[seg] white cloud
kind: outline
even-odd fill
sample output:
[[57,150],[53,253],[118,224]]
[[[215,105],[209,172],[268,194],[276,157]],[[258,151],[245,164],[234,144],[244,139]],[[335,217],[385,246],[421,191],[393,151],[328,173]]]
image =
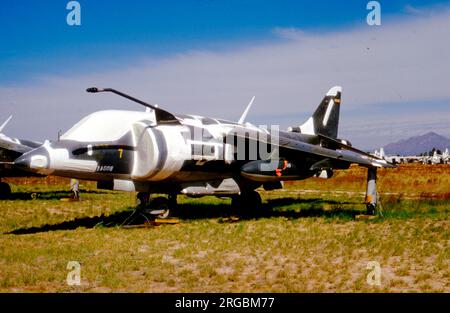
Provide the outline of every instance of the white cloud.
[[420,9],[409,4],[405,6],[404,11],[407,13],[417,15],[417,14],[421,14],[425,11],[422,9]]
[[[429,124],[416,119],[426,113],[433,118],[438,117],[441,123],[450,123],[450,114],[443,115],[432,106],[409,112],[408,105],[412,102],[450,100],[450,40],[450,10],[444,10],[440,12],[401,20],[383,19],[383,26],[368,26],[312,35],[295,29],[276,28],[272,31],[285,40],[237,48],[225,51],[192,51],[162,59],[147,57],[137,65],[95,73],[86,68],[85,74],[65,77],[43,77],[39,84],[10,87],[0,87],[1,118],[6,118],[11,112],[17,115],[6,131],[12,135],[33,139],[54,138],[58,129],[66,129],[83,116],[98,109],[115,108],[134,109],[139,107],[111,95],[92,95],[84,92],[85,88],[94,85],[115,88],[160,105],[171,111],[237,119],[253,94],[257,97],[247,119],[256,123],[271,121],[274,125],[279,122],[275,117],[280,115],[282,126],[303,121],[314,109],[328,88],[337,84],[342,85],[344,90],[341,129],[355,143],[365,144],[366,129],[352,126],[374,123],[370,116],[352,116],[352,110],[362,111],[388,103],[404,109],[403,119],[412,121],[411,126],[418,131],[425,130]],[[377,111],[378,117],[390,125],[374,124],[372,133],[367,132],[374,144],[384,144],[383,129],[395,129],[397,119],[384,108]]]
[[276,27],[272,30],[272,33],[279,37],[286,39],[293,40],[297,40],[297,41],[302,39],[307,38],[307,33],[299,29],[291,27],[288,28]]

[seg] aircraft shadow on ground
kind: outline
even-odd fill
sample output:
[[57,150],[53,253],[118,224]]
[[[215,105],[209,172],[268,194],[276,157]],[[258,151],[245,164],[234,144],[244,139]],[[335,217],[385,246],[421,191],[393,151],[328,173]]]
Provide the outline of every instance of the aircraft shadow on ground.
[[[15,192],[10,195],[7,200],[37,200],[35,199],[42,200],[59,200],[62,198],[69,198],[72,193],[66,190],[56,190],[54,191],[32,192]],[[108,192],[94,190],[82,190],[80,194],[104,194]]]
[[[179,205],[176,212],[176,217],[183,221],[217,218],[237,217],[241,220],[247,220],[263,218],[283,217],[291,219],[314,217],[331,217],[352,218],[356,215],[361,213],[361,210],[351,209],[325,209],[324,205],[359,204],[356,202],[340,202],[331,200],[315,199],[305,199],[286,198],[270,200],[261,209],[244,211],[240,213],[233,209],[227,204],[213,204],[201,203],[191,204],[187,203]],[[20,228],[5,234],[28,234],[60,230],[73,230],[79,227],[91,228],[98,227],[118,227],[126,225],[139,225],[151,220],[134,207],[126,210],[117,212],[107,216],[103,215],[96,217],[85,217],[50,225],[46,224],[38,227]],[[291,209],[286,210],[280,209],[283,205],[298,204],[304,204],[308,204],[307,208],[296,210]]]

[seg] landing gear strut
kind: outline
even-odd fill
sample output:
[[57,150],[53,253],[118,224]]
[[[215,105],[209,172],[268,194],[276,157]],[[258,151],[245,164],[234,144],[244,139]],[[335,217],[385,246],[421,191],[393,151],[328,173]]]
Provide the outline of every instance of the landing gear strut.
[[6,199],[10,198],[11,194],[11,189],[8,183],[4,182],[0,182],[0,199]]
[[367,215],[375,215],[377,212],[377,191],[376,187],[377,173],[377,168],[373,167],[372,168],[368,168],[367,183],[367,187],[365,201],[367,211]]

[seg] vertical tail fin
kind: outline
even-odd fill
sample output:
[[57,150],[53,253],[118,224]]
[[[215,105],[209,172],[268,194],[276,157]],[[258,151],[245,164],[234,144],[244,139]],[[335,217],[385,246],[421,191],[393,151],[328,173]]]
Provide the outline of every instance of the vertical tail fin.
[[337,138],[338,131],[339,117],[341,98],[342,88],[339,86],[335,86],[329,90],[317,108],[314,113],[304,124],[300,126],[300,132],[305,134],[316,135],[320,134],[329,137],[333,138]]

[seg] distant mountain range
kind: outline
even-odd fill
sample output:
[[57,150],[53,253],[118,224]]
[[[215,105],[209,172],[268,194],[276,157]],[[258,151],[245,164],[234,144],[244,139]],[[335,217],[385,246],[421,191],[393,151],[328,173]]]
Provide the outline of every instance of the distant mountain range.
[[430,132],[423,135],[413,137],[388,144],[383,147],[386,155],[417,155],[431,150],[434,148],[444,151],[446,148],[450,148],[450,139],[440,135],[433,132]]

